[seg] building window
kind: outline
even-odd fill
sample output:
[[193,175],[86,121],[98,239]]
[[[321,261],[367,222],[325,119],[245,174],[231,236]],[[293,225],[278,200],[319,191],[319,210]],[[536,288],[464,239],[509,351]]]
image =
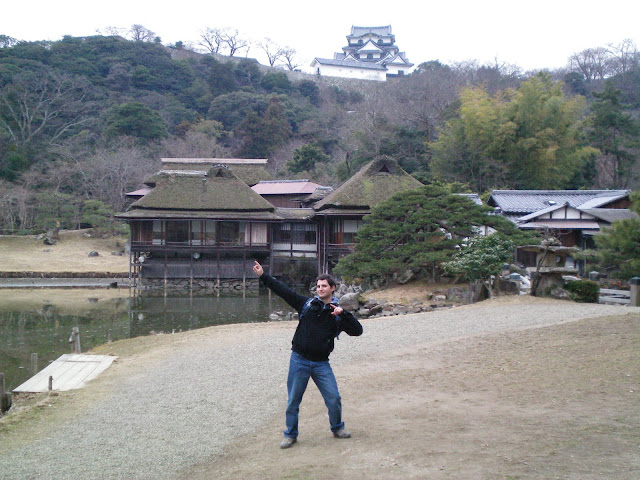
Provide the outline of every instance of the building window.
[[363,225],[363,220],[336,220],[330,223],[330,243],[338,245],[351,245],[355,243],[355,237],[357,232]]
[[154,220],[153,222],[152,245],[164,245],[164,231],[163,233],[164,222],[160,220]]
[[167,243],[182,244],[188,244],[189,240],[189,231],[190,221],[166,221],[166,237]]
[[274,233],[274,243],[288,243],[296,245],[316,245],[316,224],[296,223],[283,223]]

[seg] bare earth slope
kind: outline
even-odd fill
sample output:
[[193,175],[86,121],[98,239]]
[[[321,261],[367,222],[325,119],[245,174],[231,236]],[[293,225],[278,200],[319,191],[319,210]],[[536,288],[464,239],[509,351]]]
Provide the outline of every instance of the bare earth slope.
[[299,442],[290,450],[279,450],[286,390],[285,377],[294,322],[214,327],[182,334],[140,338],[111,344],[98,352],[119,354],[118,363],[82,391],[44,399],[38,407],[0,422],[0,478],[159,478],[204,479],[323,478],[623,479],[637,479],[640,473],[640,358],[640,309],[524,298],[506,298],[453,309],[413,315],[365,320],[362,338],[340,337],[331,360],[341,387],[346,425],[355,437],[338,441],[330,435],[326,413],[315,387],[311,385],[302,405]]

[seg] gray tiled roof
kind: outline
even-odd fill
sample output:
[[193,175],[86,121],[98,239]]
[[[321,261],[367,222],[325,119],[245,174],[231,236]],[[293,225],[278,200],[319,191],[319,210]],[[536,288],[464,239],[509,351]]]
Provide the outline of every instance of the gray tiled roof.
[[376,70],[381,70],[385,71],[387,69],[385,67],[374,63],[361,62],[353,60],[348,60],[326,59],[316,57],[314,60],[320,64],[327,65],[348,67],[349,68],[358,68]]
[[366,27],[356,26],[352,26],[351,33],[348,37],[358,37],[364,35],[368,33],[373,33],[377,35],[384,36],[388,36],[392,35],[391,26],[387,25],[388,26]]
[[638,215],[634,212],[630,210],[626,209],[616,209],[597,208],[593,209],[580,209],[598,218],[607,222],[612,223],[615,221],[638,218]]
[[616,200],[624,198],[630,194],[630,190],[494,190],[489,199],[489,205],[501,208],[503,215],[516,214],[524,215],[545,209],[552,205],[560,205],[566,203],[575,208],[594,208],[608,204]]

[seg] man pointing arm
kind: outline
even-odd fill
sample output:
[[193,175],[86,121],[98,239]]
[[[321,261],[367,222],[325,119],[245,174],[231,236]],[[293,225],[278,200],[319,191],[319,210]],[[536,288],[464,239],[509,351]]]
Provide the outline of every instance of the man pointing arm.
[[340,307],[334,295],[336,283],[332,276],[324,273],[316,278],[316,296],[312,297],[301,295],[274,278],[266,274],[259,262],[255,261],[253,271],[260,277],[260,281],[283,299],[299,313],[299,321],[292,342],[292,348],[287,385],[288,393],[288,402],[286,412],[286,428],[280,448],[289,448],[297,441],[299,408],[308,383],[309,378],[313,379],[322,395],[328,410],[331,431],[336,438],[344,439],[352,436],[345,430],[342,415],[341,399],[336,380],[329,362],[329,356],[334,348],[334,339],[343,331],[351,336],[360,336],[363,331],[362,326],[354,315]]

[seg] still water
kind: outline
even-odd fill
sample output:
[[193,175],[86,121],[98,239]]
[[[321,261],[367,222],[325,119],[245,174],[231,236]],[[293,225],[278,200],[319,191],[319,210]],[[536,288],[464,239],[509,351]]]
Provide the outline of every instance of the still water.
[[72,352],[69,339],[73,326],[80,329],[81,349],[85,352],[96,346],[112,341],[157,333],[173,333],[222,324],[268,321],[269,315],[275,311],[293,311],[279,297],[265,293],[243,296],[190,296],[174,297],[152,296],[130,296],[128,290],[73,289],[69,290],[41,289],[13,289],[0,292],[0,372],[5,374],[6,390],[11,391],[32,376],[31,354],[37,353],[37,371],[41,370],[61,355]]

